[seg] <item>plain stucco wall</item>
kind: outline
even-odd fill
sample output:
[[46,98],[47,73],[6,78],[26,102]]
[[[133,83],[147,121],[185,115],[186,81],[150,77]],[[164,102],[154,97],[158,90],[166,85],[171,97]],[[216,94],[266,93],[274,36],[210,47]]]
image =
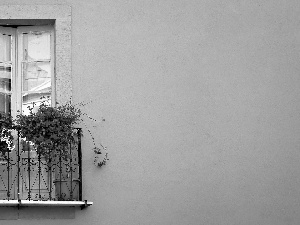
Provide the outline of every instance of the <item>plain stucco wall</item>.
[[[99,169],[93,165],[92,144],[87,134],[84,140],[84,198],[95,202],[93,206],[83,211],[76,210],[76,219],[64,220],[45,220],[42,224],[87,225],[151,224],[172,225],[192,224],[217,225],[243,225],[260,224],[267,225],[298,224],[300,220],[300,150],[300,53],[300,1],[292,0],[223,1],[209,0],[198,1],[172,0],[134,1],[85,0],[48,0],[47,4],[66,4],[72,6],[72,55],[73,95],[76,102],[94,100],[83,109],[101,122],[89,124],[96,135],[96,141],[101,142],[108,147],[110,162],[104,167]],[[1,4],[45,4],[42,0],[1,0]],[[21,220],[17,221],[5,221],[5,225],[38,225],[42,220]]]

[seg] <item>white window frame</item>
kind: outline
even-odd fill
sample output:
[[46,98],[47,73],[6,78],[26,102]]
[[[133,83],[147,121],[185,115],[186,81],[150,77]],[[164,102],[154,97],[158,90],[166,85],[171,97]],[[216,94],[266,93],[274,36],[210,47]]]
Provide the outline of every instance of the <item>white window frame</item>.
[[46,26],[20,26],[15,28],[8,27],[4,27],[0,26],[0,30],[3,30],[7,34],[12,37],[11,50],[12,48],[11,61],[11,92],[10,90],[11,96],[11,114],[14,118],[18,113],[18,112],[22,113],[23,93],[37,93],[39,92],[25,91],[23,89],[23,76],[22,63],[24,62],[23,47],[24,42],[23,39],[23,33],[40,32],[50,32],[50,52],[51,90],[51,105],[55,106],[56,101],[55,78],[55,55],[54,51],[55,39],[54,27],[51,25]]
[[[16,102],[17,106],[17,110],[22,110],[22,104],[23,86],[22,88],[23,82],[22,66],[23,58],[23,38],[22,40],[23,33],[38,32],[50,32],[50,56],[51,78],[51,106],[55,106],[56,101],[55,86],[55,57],[54,50],[55,38],[54,27],[50,25],[46,26],[21,26],[16,28],[17,42],[17,47],[16,60],[17,64],[16,83],[16,91],[17,97]],[[26,91],[28,92],[26,93],[34,93],[32,92]]]

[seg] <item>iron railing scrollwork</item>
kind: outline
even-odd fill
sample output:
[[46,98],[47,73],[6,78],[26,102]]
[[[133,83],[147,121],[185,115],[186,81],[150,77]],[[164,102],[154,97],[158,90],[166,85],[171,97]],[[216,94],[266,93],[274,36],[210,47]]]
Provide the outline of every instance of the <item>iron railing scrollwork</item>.
[[[69,143],[68,149],[62,154],[62,150],[54,149],[50,149],[47,155],[39,153],[34,149],[34,145],[23,141],[18,134],[15,143],[15,147],[11,150],[5,149],[1,149],[0,158],[0,199],[5,200],[27,200],[58,201],[82,201],[82,164],[81,141],[81,129],[77,129],[76,141],[73,143]],[[65,152],[69,152],[66,156]]]

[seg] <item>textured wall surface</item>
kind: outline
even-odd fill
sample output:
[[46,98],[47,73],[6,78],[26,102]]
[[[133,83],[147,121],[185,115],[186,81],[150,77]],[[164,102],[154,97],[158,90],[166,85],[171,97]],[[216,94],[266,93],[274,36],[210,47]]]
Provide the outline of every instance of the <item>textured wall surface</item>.
[[[243,225],[262,224],[266,225],[299,224],[300,218],[300,150],[300,74],[300,1],[271,0],[237,1],[203,0],[199,1],[171,0],[134,0],[130,1],[88,0],[49,0],[46,4],[59,4],[72,6],[72,70],[73,98],[75,102],[90,102],[82,109],[99,122],[85,121],[96,135],[96,142],[107,146],[110,160],[104,168],[94,167],[91,138],[86,134],[83,142],[84,198],[94,202],[88,209],[75,211],[75,219],[44,219],[43,224],[102,225],[139,224],[174,225],[190,224],[219,225]],[[23,220],[6,220],[4,225],[41,225],[41,220],[27,218]],[[45,4],[42,0],[0,0],[1,4],[22,4],[26,5]]]

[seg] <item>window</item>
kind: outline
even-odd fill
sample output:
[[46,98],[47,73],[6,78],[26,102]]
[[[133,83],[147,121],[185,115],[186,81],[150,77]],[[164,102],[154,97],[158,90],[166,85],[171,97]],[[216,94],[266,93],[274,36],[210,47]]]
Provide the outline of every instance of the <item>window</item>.
[[[51,94],[51,104],[53,105],[55,101],[62,103],[69,101],[72,97],[71,54],[71,24],[72,15],[71,6],[61,5],[2,5],[0,8],[0,22],[1,30],[5,35],[1,34],[0,49],[1,64],[0,65],[0,111],[5,112],[11,111],[14,116],[18,110],[26,109],[26,104],[38,99],[39,94]],[[32,151],[22,152],[27,153],[27,157],[16,154],[19,150],[21,152],[26,148],[21,148],[10,153],[8,162],[0,159],[0,206],[32,205],[39,206],[45,205],[66,206],[80,206],[84,207],[92,204],[92,202],[82,201],[63,202],[43,201],[27,201],[30,200],[39,200],[41,195],[42,200],[56,200],[58,199],[50,199],[54,192],[59,192],[67,183],[56,184],[53,179],[57,180],[61,173],[57,173],[59,163],[56,163],[53,168],[45,159],[38,160]],[[49,63],[45,57],[33,57],[29,54],[24,51],[28,45],[28,38],[37,38],[40,32],[53,34],[50,38],[50,72],[46,68],[45,64]],[[79,165],[74,169],[69,166],[64,167],[59,167],[67,171],[79,171],[81,174],[81,166]],[[26,162],[32,162],[30,169],[26,167]],[[77,151],[78,155],[81,154],[80,147],[78,143]],[[19,173],[16,167],[19,162],[21,165]],[[30,73],[22,75],[22,70]],[[35,53],[40,56],[46,53]],[[80,164],[79,156],[76,163]],[[41,162],[42,167],[36,166]],[[45,29],[45,25],[52,25]],[[57,60],[54,63],[54,55]],[[78,175],[78,181],[82,177]],[[71,184],[67,182],[69,189]],[[45,189],[36,188],[40,186]],[[7,199],[18,199],[8,201]],[[29,37],[30,32],[33,37]],[[50,85],[48,84],[51,76]],[[70,172],[65,174],[69,176]],[[17,160],[19,156],[21,160]],[[49,38],[42,37],[49,40]]]
[[[42,97],[48,97],[50,103],[54,104],[55,94],[52,88],[54,84],[54,34],[52,26],[20,26],[18,27],[0,27],[0,107],[0,111],[4,113],[9,113],[14,117],[19,113],[27,114],[29,111],[28,106],[35,103],[37,107]],[[15,190],[18,189],[19,197],[23,199],[47,199],[55,196],[46,196],[50,192],[49,188],[52,188],[50,184],[52,173],[47,170],[48,166],[48,161],[43,157],[40,159],[32,148],[25,151],[24,145],[20,152],[19,167],[21,174],[16,171],[17,166],[12,166],[18,157],[12,157],[17,152],[11,152],[9,158],[2,159],[0,167],[5,173],[7,182],[3,181],[0,185],[0,196],[5,199],[16,198],[16,194]],[[38,182],[30,183],[30,179],[36,179],[36,175],[39,175]],[[13,177],[19,174],[18,182],[13,182]],[[26,165],[31,165],[26,170]],[[20,188],[16,188],[19,182]],[[34,192],[38,189],[38,194]]]
[[[47,97],[47,101],[53,106],[55,106],[55,83],[54,66],[55,62],[54,51],[55,48],[54,27],[50,25],[48,26],[18,26],[8,27],[0,26],[0,112],[5,113],[11,113],[14,118],[19,113],[27,114],[29,111],[28,107],[34,103],[37,108],[43,97]],[[56,201],[81,200],[81,158],[80,135],[78,135],[79,140],[77,145],[70,145],[70,158],[66,159],[56,155],[52,159],[37,153],[33,147],[22,141],[15,133],[16,139],[16,148],[6,153],[0,160],[0,199],[9,200],[15,199],[29,201],[35,200],[46,201],[52,200]]]
[[28,106],[34,102],[38,104],[41,97],[46,96],[49,98],[49,104],[55,104],[54,80],[54,32],[52,26],[21,26],[16,28],[8,27],[0,27],[0,96],[0,111],[6,113],[11,113],[14,117],[19,111],[23,113],[28,113]]

